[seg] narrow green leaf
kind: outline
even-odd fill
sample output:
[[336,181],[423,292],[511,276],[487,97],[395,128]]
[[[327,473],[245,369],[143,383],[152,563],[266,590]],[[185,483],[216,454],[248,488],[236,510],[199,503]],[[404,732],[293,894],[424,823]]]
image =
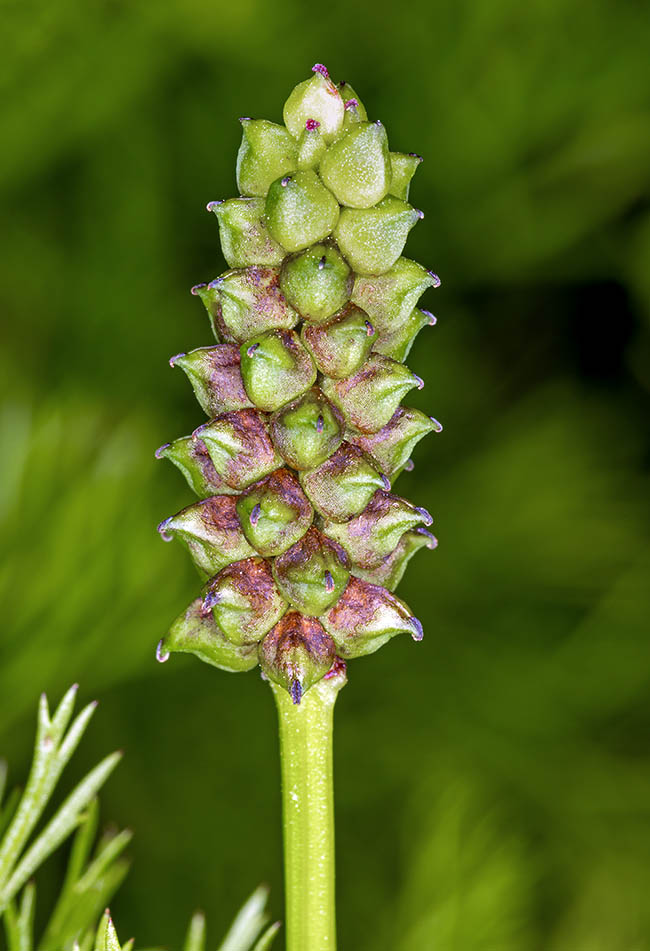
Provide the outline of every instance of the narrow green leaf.
[[40,697],[36,741],[33,761],[28,782],[14,818],[9,826],[0,846],[0,911],[2,908],[2,897],[5,885],[12,874],[14,865],[41,815],[64,768],[78,744],[96,705],[91,703],[79,714],[61,743],[62,736],[70,720],[77,689],[76,684],[67,691],[58,708],[51,721],[45,693]]
[[91,931],[88,931],[79,942],[75,942],[73,946],[73,951],[93,951],[95,935],[95,930]]
[[10,902],[5,911],[4,920],[8,951],[33,951],[33,926],[35,899],[35,885],[31,883],[24,889],[18,912],[14,902]]
[[36,744],[37,748],[41,748],[46,735],[51,728],[51,724],[48,701],[45,693],[42,693],[39,698],[39,703],[37,717],[37,727]]
[[18,922],[19,936],[20,940],[19,951],[33,951],[33,932],[36,888],[33,882],[30,882],[23,891]]
[[27,784],[14,816],[0,845],[0,892],[11,874],[13,866],[29,835],[40,817],[57,779],[52,757],[55,751],[55,747],[49,732],[50,724],[47,700],[44,694],[40,697],[34,757]]
[[20,951],[20,931],[18,919],[18,914],[14,903],[10,902],[7,906],[2,917],[3,917],[6,938],[8,951]]
[[269,926],[267,930],[263,933],[255,945],[252,951],[267,951],[271,946],[276,935],[281,927],[281,922],[277,921]]
[[124,830],[108,840],[100,850],[98,854],[88,867],[75,886],[75,890],[80,891],[91,888],[100,877],[124,850],[132,838],[132,831]]
[[99,801],[95,797],[90,803],[85,816],[80,825],[74,839],[66,872],[66,877],[64,888],[72,887],[80,877],[91,853],[93,842],[96,834],[99,818]]
[[74,684],[68,690],[60,702],[59,705],[51,719],[51,730],[55,743],[58,745],[70,721],[75,702],[78,689],[78,685]]
[[98,916],[111,900],[128,871],[129,862],[115,860],[130,838],[130,833],[124,839],[114,834],[100,841],[96,855],[89,867],[85,869],[92,847],[98,820],[98,800],[93,799],[74,839],[63,885],[55,907],[39,945],[39,951],[58,951],[62,947],[68,947],[73,940],[81,938],[91,926],[93,930],[93,937]]
[[259,886],[240,910],[218,951],[250,951],[251,946],[266,923],[267,917],[264,912],[268,896],[268,889],[264,886]]
[[99,925],[95,942],[95,951],[122,951],[108,908],[102,917]]
[[87,805],[118,763],[122,754],[114,753],[107,757],[82,780],[65,801],[24,856],[0,894],[0,910],[12,898],[34,871],[58,846],[67,836],[79,821],[79,814]]
[[7,797],[4,807],[0,814],[0,842],[5,831],[13,819],[21,796],[22,790],[18,787],[14,787]]
[[94,713],[98,703],[95,701],[87,705],[79,714],[75,719],[60,745],[57,755],[57,759],[61,762],[61,769],[70,759],[77,747],[84,733],[90,719]]
[[205,951],[205,916],[200,912],[196,912],[192,917],[189,926],[184,945],[183,951]]

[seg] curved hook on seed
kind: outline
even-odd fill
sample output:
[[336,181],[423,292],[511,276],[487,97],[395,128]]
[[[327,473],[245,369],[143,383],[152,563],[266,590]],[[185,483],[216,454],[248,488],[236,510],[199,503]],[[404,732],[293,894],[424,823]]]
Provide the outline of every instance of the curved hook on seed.
[[415,617],[413,616],[409,618],[409,622],[413,630],[412,635],[412,639],[417,642],[421,641],[423,638],[423,628],[422,623]]
[[425,525],[430,526],[433,522],[433,518],[426,508],[422,507],[416,507],[415,511],[420,515]]
[[173,517],[170,517],[160,522],[156,529],[164,542],[169,542],[173,541],[173,535],[169,534],[166,530]]

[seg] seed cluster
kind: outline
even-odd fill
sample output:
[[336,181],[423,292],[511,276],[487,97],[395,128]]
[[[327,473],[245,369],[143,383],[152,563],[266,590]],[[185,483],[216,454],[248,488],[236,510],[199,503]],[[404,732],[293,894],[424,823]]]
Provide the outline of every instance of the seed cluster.
[[176,621],[157,649],[160,661],[174,651],[189,651],[223,670],[242,671],[260,665],[265,676],[285,687],[297,704],[306,690],[344,660],[371,653],[400,631],[420,641],[423,627],[393,592],[414,552],[435,545],[429,513],[391,492],[420,437],[442,428],[433,418],[400,404],[403,396],[423,382],[403,364],[418,331],[435,318],[416,306],[423,291],[440,283],[435,274],[401,255],[410,229],[423,215],[408,203],[409,183],[421,160],[418,155],[390,152],[383,124],[369,121],[362,103],[347,83],[333,84],[324,66],[316,65],[311,78],[295,87],[284,106],[284,126],[266,120],[242,119],[243,137],[237,160],[238,197],[208,204],[218,219],[222,251],[230,269],[211,282],[192,289],[206,307],[217,344],[173,357],[170,364],[183,368],[209,421],[156,452],[179,467],[201,500],[160,523],[162,538],[183,541],[205,582],[203,592]]

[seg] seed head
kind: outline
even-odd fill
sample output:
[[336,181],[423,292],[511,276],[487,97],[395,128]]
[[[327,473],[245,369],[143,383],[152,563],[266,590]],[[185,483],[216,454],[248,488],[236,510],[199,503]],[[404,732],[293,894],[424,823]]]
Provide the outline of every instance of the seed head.
[[186,547],[205,585],[201,594],[174,623],[157,648],[158,660],[182,650],[226,671],[247,671],[259,663],[265,677],[283,686],[297,705],[313,684],[325,677],[342,676],[345,660],[373,652],[399,632],[421,640],[422,625],[393,593],[415,552],[436,547],[429,511],[393,493],[395,478],[412,467],[411,453],[423,435],[442,429],[434,418],[400,402],[424,381],[403,364],[420,330],[436,320],[418,305],[423,292],[441,284],[436,274],[402,255],[408,233],[424,214],[409,202],[410,184],[422,160],[417,154],[391,151],[384,124],[369,119],[362,101],[348,82],[334,83],[322,63],[314,65],[312,75],[293,90],[284,105],[283,124],[244,117],[236,170],[239,196],[207,203],[218,223],[222,251],[229,270],[191,289],[204,305],[217,343],[176,355],[169,362],[184,371],[208,420],[191,434],[161,446],[155,457],[172,460],[200,499],[158,525],[164,540],[178,539]]

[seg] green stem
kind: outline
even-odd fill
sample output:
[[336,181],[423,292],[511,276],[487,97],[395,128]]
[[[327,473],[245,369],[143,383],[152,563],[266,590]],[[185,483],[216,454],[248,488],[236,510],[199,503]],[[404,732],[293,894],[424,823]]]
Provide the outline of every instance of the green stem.
[[282,774],[286,912],[286,951],[336,951],[335,915],[333,779],[332,755],[333,709],[338,692],[345,682],[345,672],[340,671],[310,688],[304,695],[300,704],[294,705],[289,694],[284,688],[271,684],[278,709]]

